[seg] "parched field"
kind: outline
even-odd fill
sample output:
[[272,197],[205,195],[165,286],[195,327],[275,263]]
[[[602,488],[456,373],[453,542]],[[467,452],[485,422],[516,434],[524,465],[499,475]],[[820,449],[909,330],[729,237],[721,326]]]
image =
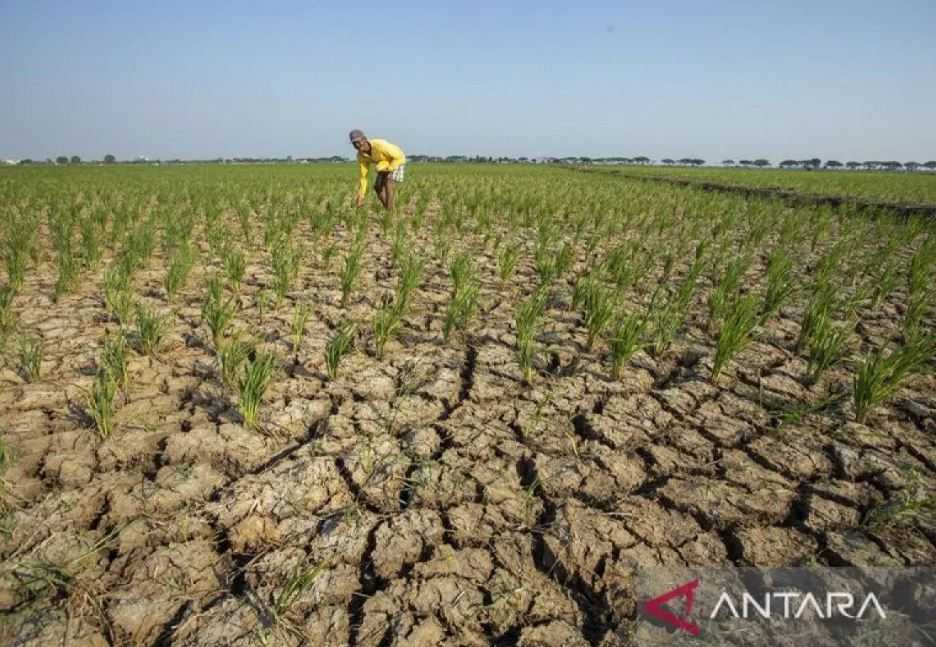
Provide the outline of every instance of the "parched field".
[[0,643],[36,647],[51,645],[518,645],[631,645],[636,613],[634,565],[932,566],[936,560],[936,378],[933,373],[936,227],[931,221],[868,217],[555,168],[411,165],[396,214],[350,208],[355,179],[353,166],[14,169],[0,173],[0,213],[4,266],[0,294],[4,368],[0,376]]

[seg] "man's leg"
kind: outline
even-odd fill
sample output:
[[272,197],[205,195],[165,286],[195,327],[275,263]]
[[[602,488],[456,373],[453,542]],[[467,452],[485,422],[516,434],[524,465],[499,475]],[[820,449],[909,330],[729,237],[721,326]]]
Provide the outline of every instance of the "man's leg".
[[385,177],[383,173],[378,173],[373,188],[382,204],[384,201],[384,191]]
[[388,175],[384,185],[385,189],[385,196],[384,205],[386,209],[393,210],[394,203],[395,183],[392,177]]

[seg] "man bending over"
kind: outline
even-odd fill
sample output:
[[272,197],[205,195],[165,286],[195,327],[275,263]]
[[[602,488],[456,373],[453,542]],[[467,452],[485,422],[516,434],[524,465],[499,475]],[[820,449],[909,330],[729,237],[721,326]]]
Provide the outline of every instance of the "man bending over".
[[350,139],[352,144],[357,151],[357,159],[359,166],[359,189],[357,197],[357,207],[363,206],[367,188],[367,179],[368,169],[371,164],[376,164],[377,177],[374,185],[374,189],[384,207],[389,210],[393,210],[394,198],[394,187],[395,183],[404,181],[404,174],[406,158],[402,150],[397,146],[383,139],[368,139],[361,130],[354,129],[350,133]]

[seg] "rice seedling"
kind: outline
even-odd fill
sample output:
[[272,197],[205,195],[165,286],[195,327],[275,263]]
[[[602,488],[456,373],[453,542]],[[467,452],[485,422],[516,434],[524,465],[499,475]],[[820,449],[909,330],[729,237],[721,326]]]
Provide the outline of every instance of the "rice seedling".
[[936,337],[921,335],[910,340],[902,346],[887,354],[880,348],[869,352],[858,365],[853,382],[853,395],[857,422],[864,422],[871,409],[891,398],[907,379],[923,370],[936,353]]
[[124,265],[119,264],[111,266],[105,273],[104,278],[105,304],[108,310],[115,319],[123,326],[129,323],[134,303],[129,284],[129,277]]
[[152,356],[158,353],[161,348],[168,330],[168,319],[165,315],[161,315],[152,309],[142,304],[138,304],[136,310],[137,333],[139,340],[141,352]]
[[376,356],[382,359],[385,346],[388,341],[397,334],[401,326],[400,312],[397,304],[388,302],[376,311],[372,325],[373,333],[375,342]]
[[272,612],[274,619],[278,622],[286,622],[286,616],[305,592],[309,590],[319,576],[325,569],[321,566],[304,567],[299,565],[286,578],[282,588],[276,594],[272,606]]
[[277,244],[273,246],[272,253],[273,285],[274,292],[277,298],[277,302],[281,302],[285,296],[298,272],[299,264],[299,254],[297,248],[284,239],[280,239]]
[[323,269],[327,271],[330,268],[332,260],[337,252],[338,247],[336,241],[322,247],[321,260]]
[[291,324],[292,345],[294,353],[298,353],[302,339],[305,333],[305,328],[311,314],[311,309],[307,303],[302,302],[295,307]]
[[459,293],[466,284],[473,276],[473,269],[469,252],[464,252],[456,257],[452,262],[449,268],[449,272],[453,285],[452,297],[457,297]]
[[640,347],[646,326],[646,315],[640,315],[634,313],[618,318],[614,323],[608,342],[612,363],[612,374],[615,379],[620,378],[624,366]]
[[518,361],[525,381],[531,384],[534,374],[533,361],[536,349],[536,340],[539,330],[540,320],[544,314],[548,294],[545,289],[538,289],[533,295],[519,305],[515,317],[515,323],[517,342]]
[[249,355],[255,352],[255,346],[248,341],[242,340],[235,334],[218,348],[218,358],[220,366],[220,371],[223,384],[230,389],[236,388],[238,374],[242,365]]
[[517,241],[510,241],[502,246],[497,255],[498,273],[499,279],[503,282],[508,280],[514,273],[521,251],[521,247]]
[[105,337],[99,362],[99,369],[110,374],[119,388],[126,389],[129,381],[128,372],[128,347],[125,335],[122,330],[109,334]]
[[804,312],[800,330],[795,346],[798,351],[805,347],[822,320],[830,318],[836,306],[838,290],[832,283],[825,281],[816,285]]
[[326,344],[325,351],[325,360],[328,377],[333,380],[337,378],[337,371],[342,358],[352,349],[356,332],[356,327],[353,323],[349,322],[341,325],[337,328]]
[[0,288],[0,338],[4,338],[14,329],[16,322],[16,314],[13,308],[13,300],[15,296],[15,290],[12,284],[8,284]]
[[272,378],[277,362],[276,356],[270,353],[256,351],[252,359],[248,358],[239,381],[239,397],[238,408],[246,426],[252,428],[257,427],[259,408],[264,394]]
[[795,290],[796,284],[795,275],[793,271],[793,259],[784,249],[777,249],[769,256],[767,271],[767,284],[761,309],[761,325],[780,311],[780,307],[791,297]]
[[173,256],[164,282],[164,286],[168,300],[173,301],[181,288],[183,287],[194,265],[195,258],[193,248],[186,242],[177,248]]
[[223,299],[219,281],[214,279],[209,282],[208,292],[202,307],[202,319],[210,331],[214,348],[219,349],[236,312],[236,306],[233,298]]
[[407,226],[405,220],[400,219],[394,228],[391,246],[391,257],[393,265],[399,268],[401,263],[406,256],[408,252]]
[[413,291],[418,286],[423,269],[422,261],[414,255],[410,255],[403,262],[394,298],[395,307],[400,317],[407,311]]
[[807,342],[809,359],[810,379],[816,381],[823,372],[841,360],[844,354],[847,343],[853,333],[854,327],[854,321],[840,322],[834,322],[829,316],[823,316],[818,321]]
[[668,255],[664,262],[664,280],[660,281],[654,293],[649,310],[652,314],[651,343],[651,350],[655,356],[659,356],[669,348],[673,340],[685,322],[704,263],[704,249],[701,243],[697,249],[695,260],[690,267],[686,277],[681,281],[676,289],[669,294],[663,306],[659,308],[654,308],[657,298],[666,282],[665,277],[669,276],[674,260],[674,256]]
[[613,319],[616,307],[615,293],[603,286],[595,284],[593,288],[586,293],[584,306],[585,312],[585,324],[587,332],[587,341],[586,346],[588,350],[592,349],[597,338],[604,333],[607,327]]
[[224,250],[223,265],[225,274],[229,282],[230,287],[235,293],[239,292],[246,270],[246,259],[244,254],[239,248],[232,244],[226,246]]
[[97,433],[102,440],[107,438],[112,431],[114,408],[114,401],[118,387],[117,379],[108,370],[98,370],[87,399],[87,410],[95,425]]
[[18,339],[16,352],[18,373],[26,382],[30,383],[35,381],[40,377],[41,364],[43,356],[43,344],[41,339],[30,336],[23,336]]
[[443,339],[447,342],[453,330],[465,330],[469,320],[476,308],[479,294],[479,284],[473,279],[460,286],[457,293],[449,300],[443,324]]
[[360,275],[361,267],[361,260],[364,248],[363,245],[356,242],[351,248],[345,258],[343,269],[340,276],[341,286],[341,306],[345,307],[355,283]]
[[936,496],[928,486],[923,475],[918,469],[911,466],[901,470],[906,481],[907,485],[893,495],[890,499],[871,509],[868,513],[864,523],[868,528],[875,530],[886,527],[906,527],[921,523],[930,524],[936,519]]
[[750,267],[753,259],[752,254],[748,253],[737,256],[728,263],[718,280],[708,299],[709,319],[709,331],[715,330],[728,313],[732,311],[738,298],[743,278]]
[[718,336],[712,372],[712,381],[716,382],[722,370],[728,362],[750,342],[754,331],[760,319],[759,299],[754,294],[748,294],[738,299],[724,321]]

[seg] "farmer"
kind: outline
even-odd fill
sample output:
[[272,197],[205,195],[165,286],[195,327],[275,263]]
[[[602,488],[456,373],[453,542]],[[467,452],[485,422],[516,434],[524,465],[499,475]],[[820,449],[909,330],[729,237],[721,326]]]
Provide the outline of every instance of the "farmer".
[[406,159],[402,150],[394,144],[382,139],[367,139],[361,130],[355,129],[350,132],[350,141],[357,151],[357,159],[359,166],[359,189],[357,197],[357,207],[363,206],[367,188],[367,178],[369,164],[376,163],[377,177],[374,185],[374,189],[384,207],[389,210],[393,210],[394,198],[394,183],[404,182],[404,172]]

